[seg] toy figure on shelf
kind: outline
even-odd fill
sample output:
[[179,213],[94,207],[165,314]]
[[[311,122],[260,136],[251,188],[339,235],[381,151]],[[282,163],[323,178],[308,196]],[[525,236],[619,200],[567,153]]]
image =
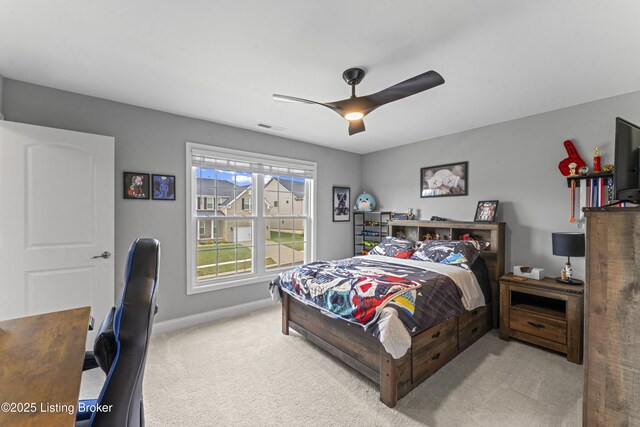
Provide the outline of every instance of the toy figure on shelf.
[[596,173],[600,173],[601,171],[601,161],[600,150],[598,146],[595,146],[594,161],[594,172]]
[[571,281],[573,272],[571,264],[567,262],[561,272],[561,278],[562,280]]
[[354,210],[359,211],[366,212],[370,212],[376,209],[376,204],[375,200],[372,195],[365,191],[360,195],[358,197],[354,206]]
[[575,176],[577,175],[576,172],[577,163],[573,162],[571,164],[570,162],[568,166],[569,168],[569,176]]

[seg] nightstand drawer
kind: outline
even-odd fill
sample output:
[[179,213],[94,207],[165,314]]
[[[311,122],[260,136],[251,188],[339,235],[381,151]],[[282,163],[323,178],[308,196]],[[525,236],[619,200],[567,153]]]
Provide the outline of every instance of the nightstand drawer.
[[522,332],[550,340],[559,343],[566,344],[567,340],[567,325],[566,321],[541,315],[527,310],[521,310],[515,306],[510,309],[510,328]]

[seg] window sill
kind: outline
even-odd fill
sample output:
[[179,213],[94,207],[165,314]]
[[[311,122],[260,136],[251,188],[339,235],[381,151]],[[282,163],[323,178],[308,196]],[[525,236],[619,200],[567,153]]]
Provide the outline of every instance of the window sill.
[[187,295],[190,295],[219,290],[262,283],[271,281],[280,273],[296,267],[288,267],[271,270],[267,273],[256,275],[249,275],[230,278],[226,280],[216,279],[212,279],[208,281],[199,282],[195,286],[191,283],[188,284],[187,291]]

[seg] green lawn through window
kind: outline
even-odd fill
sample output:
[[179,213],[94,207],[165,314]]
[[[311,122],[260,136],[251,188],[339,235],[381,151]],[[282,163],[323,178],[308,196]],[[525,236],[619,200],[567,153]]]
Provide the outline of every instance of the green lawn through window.
[[[251,249],[243,246],[237,246],[237,256],[235,243],[222,243],[217,246],[217,262],[216,259],[216,245],[198,245],[197,252],[197,266],[212,265],[211,267],[197,268],[197,277],[216,275],[216,264],[223,264],[217,266],[219,275],[227,273],[232,273],[236,271],[236,258],[238,261],[237,266],[238,272],[251,272],[251,263],[252,253]],[[273,259],[267,257],[266,265],[272,265],[276,263]]]
[[281,232],[270,230],[270,240],[276,242],[281,243],[285,246],[293,249],[299,251],[304,251],[304,243],[296,243],[304,241],[304,236],[300,234]]

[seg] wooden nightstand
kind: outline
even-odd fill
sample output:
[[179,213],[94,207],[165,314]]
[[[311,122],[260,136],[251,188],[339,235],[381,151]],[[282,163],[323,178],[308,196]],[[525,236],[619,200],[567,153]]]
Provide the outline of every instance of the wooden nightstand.
[[583,336],[583,301],[584,285],[569,285],[558,283],[555,279],[546,277],[542,280],[528,279],[521,281],[511,273],[500,277],[500,338],[507,340],[511,337],[547,348],[567,355],[567,360],[578,364],[582,364]]

